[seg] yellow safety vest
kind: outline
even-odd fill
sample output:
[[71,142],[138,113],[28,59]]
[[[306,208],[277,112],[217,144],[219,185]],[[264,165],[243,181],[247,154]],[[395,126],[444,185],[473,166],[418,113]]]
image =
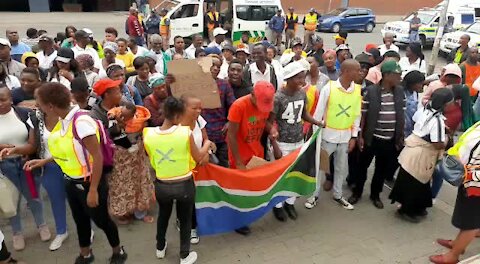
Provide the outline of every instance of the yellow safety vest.
[[305,30],[313,31],[316,30],[317,26],[317,14],[310,15],[312,14],[308,13],[305,17],[305,26],[304,24]]
[[[293,16],[293,20],[294,20],[298,19],[298,15],[294,13],[293,15],[291,14],[287,14],[287,20],[291,20]],[[297,25],[299,24],[295,24],[294,28],[295,32],[297,29]],[[285,23],[285,27],[287,27],[287,23]]]
[[[219,14],[218,12],[212,13],[213,12],[208,12],[207,14],[211,20],[211,21],[218,22],[219,18]],[[207,27],[208,27],[209,30],[213,30],[215,27],[215,23],[208,23]]]
[[166,134],[160,134],[155,131],[156,128],[150,127],[144,128],[143,133],[144,145],[150,160],[151,166],[155,169],[157,179],[162,180],[172,179],[189,175],[196,164],[191,155],[190,144],[190,128],[187,126],[178,126],[173,132]]
[[340,87],[336,87],[336,82],[330,80],[330,91],[326,115],[326,127],[339,130],[344,130],[351,129],[356,119],[361,113],[361,103],[362,99],[361,94],[361,85],[356,84],[353,92],[349,93],[345,91]]
[[164,36],[168,36],[168,31],[169,27],[165,22],[167,18],[166,16],[165,16],[161,18],[160,23],[160,35]]
[[459,157],[459,149],[465,145],[465,140],[469,134],[475,130],[480,124],[480,122],[477,122],[460,136],[456,144],[447,151],[448,155]]
[[[81,146],[77,144],[77,150],[75,147],[75,143],[74,135],[72,131],[73,127],[73,119],[68,126],[66,134],[62,135],[61,131],[62,125],[61,121],[58,122],[50,134],[48,141],[48,147],[51,154],[55,161],[61,168],[64,174],[74,179],[79,179],[87,177],[91,175],[91,171],[88,170],[88,167],[92,168],[93,164],[93,158],[89,153],[87,158],[85,157]],[[100,142],[100,135],[97,127],[96,135],[99,142]],[[88,158],[89,165],[86,164]]]

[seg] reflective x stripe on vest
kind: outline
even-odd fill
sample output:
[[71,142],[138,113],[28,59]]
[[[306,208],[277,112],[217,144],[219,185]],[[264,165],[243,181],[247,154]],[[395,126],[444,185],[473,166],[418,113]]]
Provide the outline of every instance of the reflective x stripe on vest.
[[[75,179],[79,179],[90,176],[86,162],[86,158],[81,149],[82,147],[78,145],[80,149],[76,149],[74,142],[75,142],[74,135],[72,131],[73,127],[73,119],[68,126],[66,134],[62,136],[61,132],[62,122],[58,122],[49,136],[48,143],[49,150],[56,163],[60,166],[64,174]],[[93,160],[91,155],[89,155],[88,160],[91,168],[93,164]],[[98,128],[96,133],[99,143],[100,141],[100,136]]]
[[330,81],[330,91],[326,115],[326,126],[333,129],[341,130],[345,130],[349,129],[353,126],[354,122],[361,112],[361,85],[355,84],[354,91],[350,93],[346,92],[340,87],[336,87],[336,81]]
[[217,12],[214,13],[210,12],[207,14],[211,20],[211,21],[215,21],[212,23],[208,23],[207,27],[208,27],[209,30],[213,30],[215,26],[215,23],[218,22],[219,17],[219,13]]
[[459,156],[459,151],[462,146],[465,145],[466,141],[465,140],[469,134],[475,130],[480,124],[480,122],[477,122],[460,136],[456,144],[447,151],[448,155],[454,156],[458,158]]
[[143,132],[145,148],[148,154],[151,165],[155,170],[157,179],[166,180],[184,176],[191,172],[196,165],[191,156],[190,147],[190,128],[186,126],[178,126],[172,133],[160,134],[155,131],[156,128],[145,128]]
[[305,17],[305,26],[304,24],[305,30],[316,30],[317,26],[317,14],[312,15],[308,14]]

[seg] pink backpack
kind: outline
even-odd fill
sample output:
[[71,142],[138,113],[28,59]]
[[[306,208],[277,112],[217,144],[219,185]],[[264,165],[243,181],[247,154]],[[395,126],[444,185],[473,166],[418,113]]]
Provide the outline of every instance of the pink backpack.
[[[109,167],[113,166],[113,158],[114,154],[115,146],[113,142],[106,131],[101,121],[93,119],[96,123],[98,127],[100,135],[100,144],[101,150],[103,157],[103,166]],[[85,158],[88,157],[86,148],[83,142],[79,137],[76,128],[76,122],[77,118],[83,115],[88,115],[88,111],[79,111],[74,114],[72,122],[73,122],[72,129],[73,134],[75,139],[82,145],[83,153]],[[87,161],[87,166],[89,171],[91,171],[90,165]]]

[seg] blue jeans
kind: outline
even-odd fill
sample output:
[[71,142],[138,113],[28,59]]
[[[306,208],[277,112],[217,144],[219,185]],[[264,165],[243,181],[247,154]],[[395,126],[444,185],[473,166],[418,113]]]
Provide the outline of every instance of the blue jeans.
[[409,39],[410,43],[414,43],[415,42],[419,43],[420,42],[419,33],[418,31],[411,31],[409,34]]
[[432,199],[434,199],[437,197],[440,190],[443,184],[443,178],[439,175],[434,172],[432,176],[431,185]]
[[54,162],[49,162],[43,169],[43,174],[41,178],[43,186],[46,190],[50,199],[51,205],[56,226],[56,235],[65,234],[67,230],[66,217],[66,197],[65,186],[64,182],[63,173],[60,167]]
[[[0,169],[5,176],[12,182],[27,201],[28,206],[32,212],[35,222],[38,227],[45,224],[43,212],[43,205],[42,201],[40,197],[34,199],[31,194],[27,183],[26,176],[23,170],[24,162],[19,158],[11,158],[0,161]],[[9,219],[13,232],[13,234],[18,234],[22,232],[21,215],[20,211],[21,207],[21,199],[19,199],[17,207],[17,215]],[[35,187],[38,194],[40,189],[40,177],[34,177],[35,183]]]

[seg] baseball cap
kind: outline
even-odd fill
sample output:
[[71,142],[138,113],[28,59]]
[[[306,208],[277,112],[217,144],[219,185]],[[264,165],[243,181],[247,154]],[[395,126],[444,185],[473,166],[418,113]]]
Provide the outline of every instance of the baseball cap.
[[346,41],[346,38],[343,37],[339,34],[337,34],[333,37],[336,41],[336,39],[343,39],[341,40]]
[[343,44],[339,45],[336,49],[336,52],[343,50],[349,50],[351,49],[347,46],[349,45]]
[[208,47],[204,49],[204,50],[206,54],[206,55],[215,54],[220,55],[221,53],[221,51],[216,47]]
[[213,35],[214,37],[218,35],[224,35],[229,31],[222,29],[224,28],[218,27],[213,30]]
[[7,40],[9,39],[1,38],[0,39],[0,45],[7,46],[11,48],[11,45],[9,41]]
[[246,45],[244,44],[240,44],[238,45],[237,46],[236,53],[241,52],[243,52],[249,55],[250,54],[249,49],[250,48]]
[[369,59],[369,55],[365,53],[362,53],[358,55],[355,58],[355,60],[361,64],[366,64],[370,66],[371,67],[373,66],[370,61]]
[[313,8],[311,8],[310,7],[309,12],[315,12],[317,11]]
[[88,38],[89,37],[93,38],[93,31],[91,29],[87,28],[83,28],[82,30],[86,32],[88,34]]
[[112,88],[119,87],[122,82],[122,80],[114,80],[107,78],[99,80],[95,83],[93,89],[94,93],[98,96],[102,96],[105,92]]
[[53,42],[54,40],[54,38],[46,34],[44,34],[39,37],[39,41],[44,41]]
[[382,74],[389,73],[394,73],[401,74],[402,72],[402,70],[399,64],[395,61],[387,61],[383,63],[381,67],[381,72]]
[[118,47],[117,43],[113,42],[105,42],[104,46],[103,47],[104,50],[108,49],[114,52],[115,53],[117,53],[118,49]]
[[298,61],[294,61],[296,62],[292,62],[285,66],[283,70],[284,80],[287,80],[297,75],[298,74],[307,70],[305,65],[302,62]]
[[274,102],[275,89],[271,83],[266,81],[260,81],[255,84],[255,85],[253,89],[253,96],[255,97],[256,101],[256,105],[258,109],[262,112],[267,113],[271,112],[273,110]]
[[311,39],[312,43],[317,44],[315,43],[323,42],[323,38],[318,35],[314,34],[316,35],[312,35]]
[[445,70],[444,75],[454,75],[459,77],[462,78],[462,72],[460,68],[457,64],[451,63],[452,64],[447,64],[444,68]]
[[60,48],[57,53],[57,58],[56,56],[55,60],[58,61],[65,63],[69,63],[72,58],[73,60],[74,56],[74,52],[69,48]]
[[237,52],[236,51],[236,50],[233,46],[229,45],[225,45],[222,49],[222,51],[227,50],[231,51],[233,53]]
[[292,41],[291,47],[297,46],[298,45],[302,45],[301,39],[297,38],[294,38]]
[[77,30],[75,33],[75,38],[89,38],[89,34],[83,30]]

